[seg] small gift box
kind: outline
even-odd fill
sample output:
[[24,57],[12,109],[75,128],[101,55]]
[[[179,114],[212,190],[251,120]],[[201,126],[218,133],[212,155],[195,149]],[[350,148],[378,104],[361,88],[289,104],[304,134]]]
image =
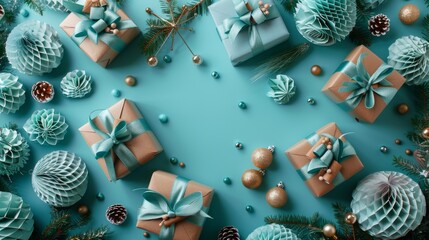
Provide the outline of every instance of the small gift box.
[[127,16],[123,10],[119,9],[116,3],[111,0],[106,0],[96,1],[88,0],[84,6],[68,1],[64,1],[64,4],[71,12],[60,25],[60,26],[73,41],[95,62],[104,67],[110,64],[114,59],[140,32],[136,24]]
[[234,66],[252,57],[285,41],[289,38],[289,33],[283,20],[272,0],[266,0],[264,4],[258,5],[259,0],[222,0],[209,6],[209,10],[214,20],[220,37],[225,47],[231,61]]
[[405,78],[390,66],[386,64],[376,55],[364,46],[359,46],[352,51],[331,77],[322,90],[325,94],[356,118],[370,123],[374,122],[394,96],[398,90],[405,82]]
[[172,174],[161,171],[157,171],[153,173],[147,192],[146,190],[143,194],[144,201],[139,211],[137,227],[158,235],[160,240],[172,239],[175,240],[198,240],[201,233],[202,228],[206,218],[211,218],[208,213],[214,192],[212,188],[200,184]]
[[110,181],[115,181],[125,176],[140,165],[144,164],[152,159],[163,150],[161,146],[134,103],[126,99],[123,99],[106,110],[100,111],[96,118],[89,117],[89,122],[81,127],[79,130],[86,142],[91,148],[101,167]]
[[324,195],[346,180],[350,178],[362,169],[363,165],[356,153],[352,145],[346,139],[335,123],[330,123],[309,136],[286,151],[286,155],[294,166],[298,173],[315,196],[320,197]]

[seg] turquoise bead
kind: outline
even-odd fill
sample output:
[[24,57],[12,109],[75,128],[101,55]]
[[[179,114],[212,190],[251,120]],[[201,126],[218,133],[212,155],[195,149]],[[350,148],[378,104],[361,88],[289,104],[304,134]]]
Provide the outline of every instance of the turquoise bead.
[[172,62],[172,58],[168,55],[165,55],[163,58],[164,62],[167,63],[171,63]]
[[170,159],[170,163],[175,165],[176,164],[178,163],[178,159],[174,157],[171,157]]
[[105,198],[104,194],[100,193],[98,193],[96,197],[98,199],[96,200],[103,201]]
[[113,89],[111,92],[112,96],[116,97],[120,97],[121,96],[121,92],[117,89]]
[[254,212],[254,210],[252,206],[251,205],[247,205],[246,207],[246,211],[250,213]]
[[214,79],[218,79],[220,76],[218,72],[217,71],[213,71],[211,74],[211,75]]
[[168,116],[165,114],[160,114],[159,117],[158,116],[160,122],[163,123],[167,123],[168,121]]
[[223,180],[224,183],[228,185],[230,185],[232,183],[230,178],[229,177],[225,177]]
[[238,104],[238,107],[242,109],[246,109],[247,107],[246,103],[242,101],[241,100]]
[[29,15],[29,14],[28,10],[24,9],[21,9],[20,11],[20,15],[22,15],[24,17],[28,17]]

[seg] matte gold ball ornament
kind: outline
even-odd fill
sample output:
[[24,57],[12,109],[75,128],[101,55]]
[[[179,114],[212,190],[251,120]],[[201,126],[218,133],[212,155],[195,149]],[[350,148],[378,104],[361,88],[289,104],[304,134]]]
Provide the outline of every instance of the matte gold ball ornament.
[[285,188],[284,184],[281,180],[277,185],[269,190],[266,194],[266,200],[269,205],[274,208],[279,208],[284,207],[287,202],[288,198]]
[[259,187],[262,183],[265,172],[263,170],[249,169],[243,173],[241,180],[242,180],[242,184],[247,188],[251,189],[255,189]]
[[129,86],[135,86],[136,84],[136,78],[134,76],[128,75],[127,75],[124,80],[125,83]]
[[158,60],[156,56],[152,56],[147,59],[147,64],[152,67],[153,67],[157,66],[158,62]]
[[429,139],[429,127],[424,129],[423,130],[421,134],[423,138],[428,139]]
[[406,4],[408,5],[404,5],[400,10],[399,14],[399,18],[401,22],[408,25],[412,24],[418,20],[420,16],[420,11],[418,7],[416,5],[412,4]]
[[316,76],[317,76],[321,75],[322,71],[322,68],[318,65],[313,65],[311,68],[311,73]]
[[336,234],[336,227],[334,225],[330,224],[325,224],[323,228],[323,232],[324,236],[330,238],[337,239]]
[[89,211],[88,207],[86,205],[82,205],[78,207],[78,213],[82,216],[88,215]]
[[350,225],[351,225],[355,224],[357,220],[357,216],[353,213],[349,212],[350,213],[346,213],[345,218],[345,222]]
[[194,64],[198,65],[202,64],[203,60],[201,57],[202,56],[197,55],[193,55],[192,60]]
[[406,114],[409,110],[409,108],[407,104],[403,103],[402,103],[398,105],[397,108],[398,113],[402,115]]

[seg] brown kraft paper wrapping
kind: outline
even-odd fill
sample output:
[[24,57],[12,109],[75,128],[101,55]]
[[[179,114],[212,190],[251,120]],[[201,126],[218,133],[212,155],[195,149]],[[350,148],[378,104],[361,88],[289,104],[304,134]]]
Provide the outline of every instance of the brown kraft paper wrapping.
[[[299,142],[290,148],[286,151],[286,155],[295,168],[296,170],[300,169],[312,160],[307,155],[308,152],[313,146],[309,144],[307,140],[304,139]],[[346,180],[350,178],[361,170],[362,170],[364,166],[357,155],[353,155],[340,162],[341,166],[340,171],[344,178]],[[320,172],[304,182],[310,190],[316,197],[320,197],[324,195],[336,187],[332,184],[327,184],[323,181],[319,181],[319,176],[324,176]],[[337,138],[341,136],[342,132],[340,131],[335,123],[330,123],[320,129],[316,132],[319,136],[324,133],[329,134]],[[346,141],[345,136],[341,140]]]
[[[157,139],[153,134],[152,131],[148,131],[124,143],[129,148],[141,165],[146,163],[152,159],[163,150]],[[123,99],[112,106],[107,110],[112,114],[115,119],[123,120],[129,123],[137,119],[142,118],[142,115],[133,102],[127,99]],[[102,140],[102,137],[93,131],[88,122],[79,129],[79,130],[89,147]],[[112,151],[117,180],[129,174],[129,170],[127,168]],[[104,158],[96,159],[110,181],[111,179],[108,174],[106,164]],[[106,130],[97,117],[94,122],[102,131],[106,132]]]
[[[161,194],[169,200],[174,181],[175,181],[176,175],[161,171],[155,171],[151,178],[150,183],[148,188]],[[175,224],[174,240],[198,240],[202,230],[202,227],[201,227],[185,220]],[[186,188],[185,197],[195,192],[201,192],[203,196],[203,207],[209,207],[214,193],[213,189],[190,180]],[[149,220],[143,221],[141,220],[137,222],[137,227],[145,230],[152,233],[159,235],[161,228],[159,224],[161,223],[162,219],[157,219],[155,220]]]
[[[339,72],[335,72],[331,77],[321,91],[324,93],[334,101],[338,103],[343,102],[348,96],[351,92],[339,92],[339,88],[341,88],[343,83],[347,81],[352,82],[350,78],[345,74]],[[364,101],[361,101],[356,109],[350,110],[350,114],[355,117],[366,122],[373,123],[385,108],[386,104],[381,97],[375,94],[375,106],[371,109],[367,109],[365,106]],[[359,57],[361,53],[367,53],[367,56],[365,57],[363,62],[369,74],[371,75],[380,67],[383,62],[380,58],[367,48],[362,45],[353,50],[347,57],[346,60],[350,61],[356,64]],[[392,84],[394,88],[399,89],[405,82],[405,78],[401,75],[395,69],[386,79]]]
[[[79,46],[88,56],[92,60],[100,65],[100,66],[105,67],[111,63],[116,57],[119,53],[110,48],[108,45],[101,41],[99,41],[97,45],[88,38],[86,38]],[[60,26],[66,33],[70,38],[74,33],[75,27],[81,20],[75,13],[70,13],[63,21]],[[137,37],[141,30],[138,27],[134,28],[119,30],[118,36],[128,45],[133,39]],[[123,10],[119,9],[116,13],[121,17],[121,20],[126,20],[130,19]]]

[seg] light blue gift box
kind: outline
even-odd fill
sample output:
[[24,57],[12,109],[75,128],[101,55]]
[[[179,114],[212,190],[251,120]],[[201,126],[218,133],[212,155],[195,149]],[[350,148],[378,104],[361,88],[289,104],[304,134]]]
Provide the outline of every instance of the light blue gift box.
[[[251,58],[256,55],[281,43],[285,41],[289,38],[289,33],[284,22],[273,1],[271,0],[266,0],[263,2],[272,6],[269,9],[269,13],[266,17],[269,19],[257,25],[252,25],[246,29],[243,30],[232,40],[229,34],[225,33],[224,20],[234,18],[238,18],[239,16],[235,9],[238,1],[244,4],[248,1],[254,9],[258,9],[258,0],[251,0],[247,1],[239,0],[222,0],[209,6],[209,10],[214,20],[220,37],[225,47],[231,61],[233,65],[236,65]],[[259,34],[262,45],[257,49],[252,49],[249,39],[250,39],[249,28],[254,28]]]

